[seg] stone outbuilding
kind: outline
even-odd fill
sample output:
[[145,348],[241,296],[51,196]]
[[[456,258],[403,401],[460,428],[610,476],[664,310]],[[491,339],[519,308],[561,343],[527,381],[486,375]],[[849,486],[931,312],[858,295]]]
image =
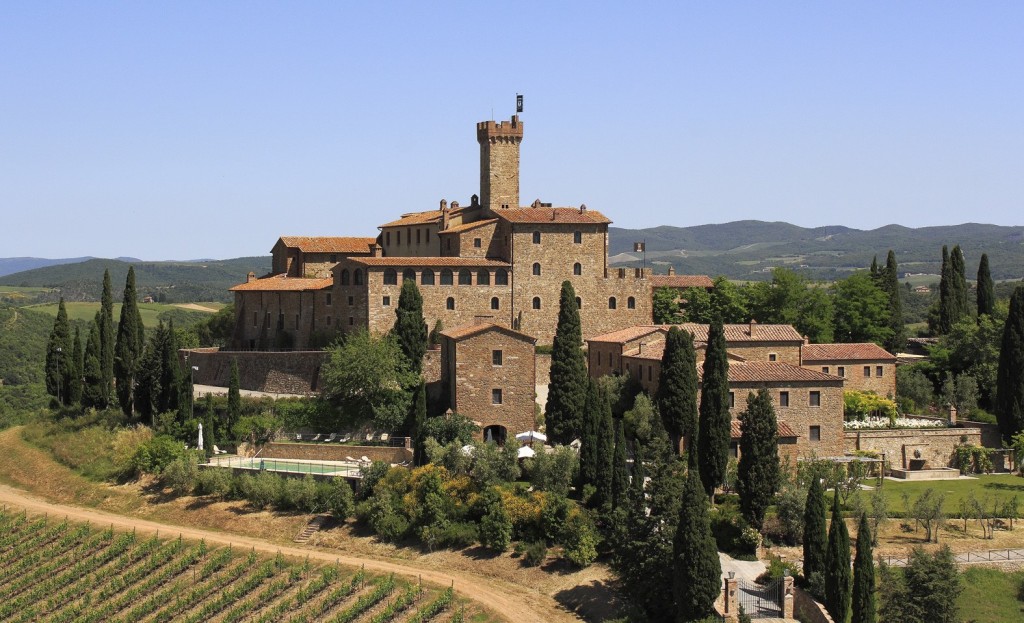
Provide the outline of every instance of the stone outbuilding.
[[536,369],[535,354],[536,338],[491,322],[480,321],[443,331],[441,335],[441,382],[448,396],[450,409],[478,423],[483,439],[502,443],[516,434],[534,429]]
[[857,391],[870,391],[884,397],[894,397],[896,393],[896,367],[897,357],[874,343],[837,343],[835,344],[805,344],[802,349],[803,367],[838,376],[846,380],[845,389]]

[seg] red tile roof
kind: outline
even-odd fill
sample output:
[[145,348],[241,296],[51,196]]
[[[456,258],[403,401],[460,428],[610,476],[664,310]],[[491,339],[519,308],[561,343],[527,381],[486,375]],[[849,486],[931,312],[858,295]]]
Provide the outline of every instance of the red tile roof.
[[627,328],[592,337],[587,340],[589,342],[614,343],[622,344],[644,336],[656,333],[660,333],[665,330],[662,326],[654,325],[639,325]]
[[705,275],[650,275],[649,279],[653,287],[670,287],[683,289],[691,287],[706,288],[714,288],[714,281],[709,277]]
[[[777,421],[777,425],[778,437],[798,437],[798,434],[792,429],[788,423],[781,421]],[[740,422],[734,418],[731,422],[731,439],[737,439],[741,438],[741,431]]]
[[361,264],[367,266],[380,266],[403,267],[411,266],[436,267],[511,267],[508,262],[497,260],[478,258],[448,257],[355,257],[350,259],[354,263]]
[[286,247],[299,249],[302,253],[339,253],[343,254],[354,253],[370,253],[372,247],[376,242],[376,238],[370,237],[318,237],[296,236],[284,236],[279,239]]
[[384,224],[379,226],[381,228],[431,223],[437,220],[441,217],[441,210],[429,210],[431,211],[417,212],[404,214],[401,218]]
[[[727,343],[748,342],[770,342],[789,341],[802,343],[803,339],[797,331],[790,325],[755,324],[728,324],[723,327]],[[693,334],[695,343],[703,343],[707,341],[709,325],[694,323],[683,323],[678,325],[639,325],[593,337],[588,340],[594,342],[617,343],[625,343],[643,336],[657,332],[666,332],[673,326],[677,326],[681,329]],[[753,336],[751,336],[751,327],[753,327]]]
[[807,344],[802,347],[802,358],[805,363],[829,361],[883,361],[894,362],[896,357],[876,344],[872,343],[850,343],[846,344]]
[[521,332],[503,326],[488,322],[477,322],[463,325],[442,331],[442,335],[451,339],[458,341],[474,335],[493,330],[499,331],[532,343],[536,343],[537,338]]
[[497,222],[498,219],[485,219],[450,227],[446,230],[439,232],[440,235],[455,233],[459,233],[473,229],[482,226],[491,224]]
[[333,284],[333,278],[304,278],[288,277],[284,274],[252,280],[235,286],[228,290],[233,291],[312,291],[330,288]]
[[[728,377],[729,383],[752,383],[801,382],[842,383],[844,379],[840,377],[780,362],[749,361],[745,362],[730,362]],[[702,370],[698,368],[698,378],[702,377]]]
[[599,212],[592,210],[581,210],[577,208],[526,207],[524,208],[511,208],[494,210],[494,214],[500,218],[512,223],[551,223],[608,224],[612,221]]

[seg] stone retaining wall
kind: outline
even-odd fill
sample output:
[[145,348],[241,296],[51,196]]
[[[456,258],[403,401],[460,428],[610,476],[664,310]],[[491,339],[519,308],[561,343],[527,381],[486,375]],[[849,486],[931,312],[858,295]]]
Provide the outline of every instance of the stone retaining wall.
[[961,443],[961,439],[965,437],[968,444],[981,445],[982,434],[979,428],[942,428],[940,429],[909,429],[848,431],[844,432],[846,453],[851,453],[858,450],[870,451],[885,455],[887,464],[899,468],[907,468],[906,460],[910,459],[914,450],[920,450],[921,456],[926,462],[925,466],[930,468],[951,467],[955,447]]
[[828,614],[823,605],[818,602],[804,590],[795,586],[793,587],[794,605],[794,615],[797,620],[803,623],[834,623],[832,617]]
[[293,351],[271,352],[243,351],[223,351],[216,348],[179,350],[179,360],[186,373],[192,365],[200,369],[192,371],[194,384],[228,387],[232,360],[238,362],[240,389],[275,393],[298,394],[310,394],[319,391],[319,376],[321,367],[329,354],[324,351]]
[[264,458],[275,458],[305,460],[336,461],[346,461],[348,456],[358,460],[364,455],[373,461],[382,461],[396,464],[413,460],[413,453],[411,449],[403,447],[373,446],[358,446],[338,444],[272,443],[265,444],[260,456]]

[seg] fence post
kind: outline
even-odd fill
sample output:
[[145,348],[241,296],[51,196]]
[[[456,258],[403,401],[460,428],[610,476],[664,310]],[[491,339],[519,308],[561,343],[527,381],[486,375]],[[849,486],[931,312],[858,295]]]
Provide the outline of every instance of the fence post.
[[738,580],[731,576],[735,575],[731,572],[724,582],[723,616],[728,620],[736,618],[738,612],[738,597],[737,592]]
[[783,579],[781,601],[782,614],[783,618],[788,620],[793,618],[794,614],[794,591],[793,593],[794,578],[787,572]]

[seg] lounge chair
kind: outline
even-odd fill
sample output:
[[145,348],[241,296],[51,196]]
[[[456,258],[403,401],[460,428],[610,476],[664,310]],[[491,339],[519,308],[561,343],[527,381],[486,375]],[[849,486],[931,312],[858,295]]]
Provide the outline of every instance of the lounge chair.
[[379,440],[381,443],[385,443],[389,440],[389,436],[390,437],[388,433],[382,433],[380,436]]
[[360,461],[367,464],[372,463],[372,462],[366,455],[360,457]]
[[365,439],[366,442],[373,442],[376,433],[371,431],[366,434]]
[[331,433],[325,441],[326,442],[331,442],[335,440],[337,436],[337,434],[335,433]]
[[295,436],[295,441],[297,441],[301,442],[303,439],[302,440],[302,435],[301,433],[297,433]]
[[310,440],[315,442],[320,440],[321,434],[318,433]]
[[352,438],[352,434],[350,433],[346,433],[338,440],[340,444],[341,443],[345,443],[349,442]]
[[358,461],[354,458],[350,456],[346,456],[345,458],[347,462],[353,463],[357,463],[360,461]]
[[217,445],[213,445],[213,449],[214,455],[226,454],[226,451],[221,451]]

